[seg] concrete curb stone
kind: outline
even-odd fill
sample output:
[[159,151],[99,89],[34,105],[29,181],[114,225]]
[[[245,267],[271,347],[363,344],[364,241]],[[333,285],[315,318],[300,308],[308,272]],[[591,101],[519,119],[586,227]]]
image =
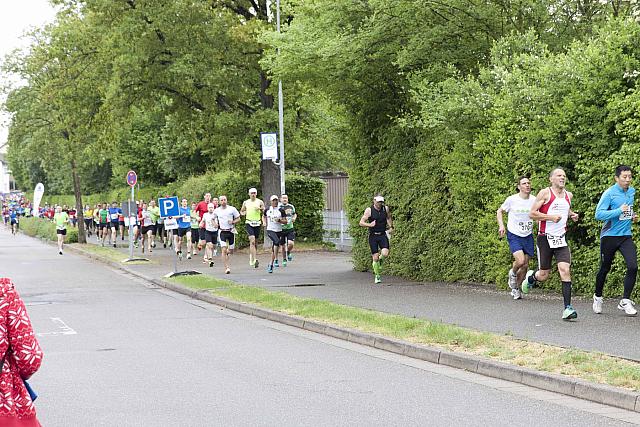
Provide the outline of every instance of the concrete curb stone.
[[423,360],[469,371],[490,377],[497,378],[615,407],[640,412],[640,393],[601,384],[591,383],[585,381],[498,362],[471,355],[446,351],[351,329],[309,320],[212,295],[205,290],[198,291],[160,279],[153,279],[110,260],[106,260],[78,248],[68,247],[71,251],[103,263],[170,290],[235,311],[270,320],[355,343]]

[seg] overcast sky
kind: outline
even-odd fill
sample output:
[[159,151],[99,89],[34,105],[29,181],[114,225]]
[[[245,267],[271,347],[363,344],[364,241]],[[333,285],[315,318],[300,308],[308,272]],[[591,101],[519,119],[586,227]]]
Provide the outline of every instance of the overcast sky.
[[[52,22],[55,16],[55,9],[49,4],[48,0],[14,0],[12,1],[3,1],[0,16],[0,61],[3,61],[5,56],[15,49],[28,45],[28,40],[22,38],[23,34],[30,29],[36,27],[41,27],[47,23]],[[0,146],[5,145],[7,133],[6,124],[6,116],[0,117]],[[0,79],[6,78],[1,75]],[[6,81],[0,82],[4,85]],[[0,98],[0,102],[4,101]]]

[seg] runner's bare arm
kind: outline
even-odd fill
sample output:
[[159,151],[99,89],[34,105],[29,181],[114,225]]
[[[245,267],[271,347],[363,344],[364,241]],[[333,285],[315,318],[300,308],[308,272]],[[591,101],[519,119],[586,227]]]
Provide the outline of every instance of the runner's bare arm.
[[246,201],[244,201],[242,205],[240,210],[240,214],[241,216],[245,216],[246,214]]
[[387,221],[388,231],[392,232],[393,230],[393,219],[388,206],[385,206],[385,208],[387,212]]
[[505,235],[505,229],[503,219],[503,210],[501,206],[497,211],[496,214],[497,220],[499,227],[499,236],[502,237]]
[[529,215],[532,220],[537,221],[552,221],[557,222],[562,218],[558,215],[548,215],[538,211],[550,198],[549,189],[545,188],[546,189],[541,190],[536,197],[536,200],[530,211]]
[[368,223],[367,221],[371,214],[371,211],[369,207],[365,209],[364,213],[359,222],[359,225],[366,228],[371,228],[374,224],[375,226],[375,221]]
[[[569,212],[569,218],[571,218],[574,222],[579,220],[579,215],[570,209]],[[573,199],[573,195],[571,192],[567,191],[568,196],[570,201]]]

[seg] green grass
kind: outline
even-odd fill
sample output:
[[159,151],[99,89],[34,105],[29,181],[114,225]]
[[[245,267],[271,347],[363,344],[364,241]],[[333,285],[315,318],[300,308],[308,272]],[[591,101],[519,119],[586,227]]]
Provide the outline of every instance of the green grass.
[[[123,263],[123,260],[127,258],[129,254],[124,254],[116,249],[89,244],[74,244],[73,247],[77,248],[86,252],[103,257],[114,262]],[[143,261],[136,261],[125,263],[128,265],[136,265],[154,263],[151,259],[149,262]]]
[[268,291],[262,288],[240,285],[230,281],[204,276],[184,276],[170,279],[193,289],[207,289],[213,294],[241,302],[249,303],[276,311],[350,328],[450,350],[462,352],[532,369],[560,374],[593,382],[611,385],[633,390],[640,390],[640,363],[599,353],[548,345],[515,338],[509,334],[501,335],[473,330],[448,324],[390,314],[343,305],[321,300],[293,296],[285,293]]

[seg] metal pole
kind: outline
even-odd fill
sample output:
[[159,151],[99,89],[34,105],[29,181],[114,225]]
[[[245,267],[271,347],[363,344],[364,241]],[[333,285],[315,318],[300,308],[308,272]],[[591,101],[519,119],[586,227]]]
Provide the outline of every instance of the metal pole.
[[[282,82],[283,81],[279,80],[278,85],[278,104],[279,126],[280,152],[280,186],[281,194],[285,194],[285,165],[284,142],[283,108],[283,99]],[[280,0],[277,0],[276,2],[277,14],[277,32],[280,33]],[[280,50],[278,47],[278,55]]]
[[[132,213],[129,209],[129,249],[130,255],[129,259],[133,259],[133,230],[132,217]],[[132,186],[131,189],[131,200],[133,203],[134,199],[134,186]],[[130,203],[130,208],[132,207]]]

